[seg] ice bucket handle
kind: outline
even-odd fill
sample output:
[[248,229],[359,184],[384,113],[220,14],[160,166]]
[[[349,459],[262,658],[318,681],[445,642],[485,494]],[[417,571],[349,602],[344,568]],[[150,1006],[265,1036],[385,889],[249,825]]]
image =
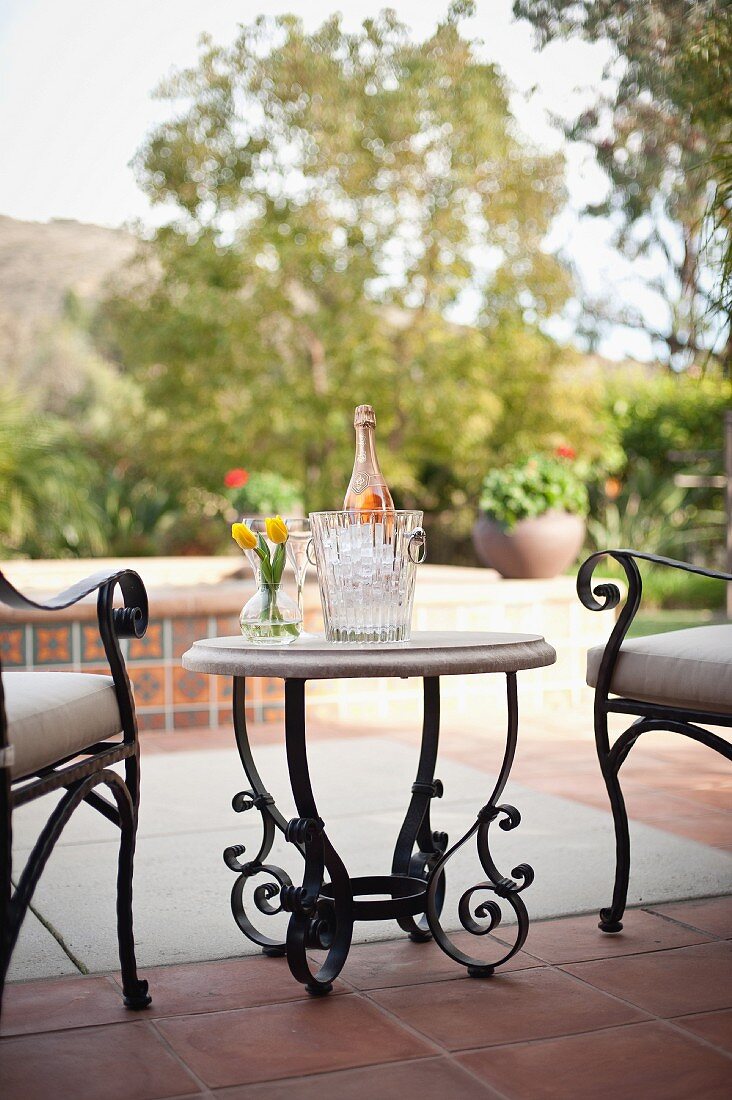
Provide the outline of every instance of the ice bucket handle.
[[306,552],[306,556],[309,563],[312,567],[317,567],[317,563],[315,555],[314,544],[312,536],[307,543]]
[[424,528],[418,527],[410,533],[407,543],[407,552],[410,560],[415,564],[420,564],[425,561],[426,555],[426,534]]

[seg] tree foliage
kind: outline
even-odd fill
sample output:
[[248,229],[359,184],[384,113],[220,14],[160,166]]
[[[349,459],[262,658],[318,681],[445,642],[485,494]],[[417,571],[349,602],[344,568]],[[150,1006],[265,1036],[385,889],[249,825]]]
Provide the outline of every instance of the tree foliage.
[[[732,7],[724,0],[514,0],[514,13],[531,21],[543,45],[558,37],[579,36],[591,42],[608,40],[617,54],[610,68],[619,75],[615,93],[599,95],[594,105],[566,127],[569,137],[590,144],[611,185],[606,199],[589,207],[589,213],[616,219],[616,244],[632,260],[647,256],[659,260],[663,274],[649,279],[647,284],[667,310],[667,324],[651,334],[658,350],[673,367],[684,367],[714,346],[729,373],[732,368],[732,339],[729,285],[732,242],[730,172],[732,105]],[[649,331],[648,321],[631,309],[610,318]]]
[[[361,31],[347,33],[336,15],[310,35],[296,18],[256,19],[227,48],[203,39],[199,64],[168,79],[159,93],[171,106],[171,116],[148,137],[136,160],[139,181],[153,201],[173,205],[177,217],[145,243],[136,270],[106,301],[98,319],[97,335],[139,383],[163,422],[146,443],[158,469],[214,491],[229,466],[274,470],[302,485],[308,507],[338,505],[353,457],[350,419],[354,405],[367,400],[378,408],[381,458],[387,478],[401,503],[443,508],[478,487],[492,456],[491,434],[505,413],[500,381],[525,365],[544,364],[544,387],[528,391],[526,407],[541,410],[538,445],[562,432],[546,398],[559,353],[537,326],[564,302],[567,274],[543,248],[543,239],[563,197],[560,159],[538,154],[519,142],[509,111],[505,84],[494,66],[480,61],[459,28],[460,17],[471,5],[456,3],[429,40],[414,43],[390,10],[364,22]],[[479,323],[467,328],[450,319],[469,294],[475,303]],[[598,447],[590,415],[577,443]]]
[[[725,517],[724,490],[703,483],[724,472],[724,413],[732,404],[732,383],[710,370],[705,377],[621,370],[605,386],[606,412],[617,433],[623,459],[604,488],[601,481],[593,487],[590,534],[596,546],[638,546],[650,551],[723,566],[725,542]],[[692,474],[701,484],[680,484],[676,475]]]

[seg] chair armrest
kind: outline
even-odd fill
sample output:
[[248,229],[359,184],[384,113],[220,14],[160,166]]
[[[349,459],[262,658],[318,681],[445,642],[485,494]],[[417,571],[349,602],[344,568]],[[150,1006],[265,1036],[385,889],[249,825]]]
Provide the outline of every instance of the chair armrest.
[[149,614],[147,594],[143,583],[138,573],[130,569],[100,571],[81,580],[67,589],[43,602],[30,599],[20,593],[0,571],[0,602],[15,609],[52,611],[68,608],[93,592],[98,591],[101,599],[102,592],[112,592],[119,585],[124,601],[124,608],[112,609],[112,620],[116,634],[120,637],[142,637],[147,627]]
[[[120,713],[124,742],[133,742],[138,737],[133,696],[118,638],[141,638],[147,629],[149,614],[148,598],[144,584],[138,573],[130,569],[97,572],[44,602],[29,599],[20,593],[0,571],[0,602],[19,610],[31,610],[54,611],[69,607],[93,592],[97,591],[97,616],[100,634],[111,672]],[[3,706],[2,683],[0,678],[0,749],[7,748]],[[112,606],[116,587],[121,589],[124,606],[118,609]]]
[[[732,574],[708,569],[658,555],[627,549],[610,549],[597,552],[589,556],[581,566],[577,578],[577,592],[581,601],[588,609],[597,611],[616,607],[620,601],[620,589],[610,581],[604,581],[592,589],[592,574],[602,558],[610,557],[618,561],[623,567],[629,582],[628,602],[634,595],[637,586],[639,596],[642,591],[642,581],[634,559],[642,560],[711,578],[732,582]],[[604,602],[599,603],[595,596],[602,596]]]
[[592,578],[595,568],[604,557],[614,558],[623,567],[628,581],[628,592],[625,604],[606,645],[598,674],[596,695],[607,695],[619,650],[641,603],[642,591],[642,578],[635,559],[642,560],[719,580],[732,581],[732,575],[718,571],[710,570],[661,556],[629,549],[610,549],[596,552],[588,557],[580,567],[577,577],[577,592],[580,600],[586,608],[595,611],[614,609],[620,603],[621,595],[618,585],[610,581],[603,581],[592,588]]

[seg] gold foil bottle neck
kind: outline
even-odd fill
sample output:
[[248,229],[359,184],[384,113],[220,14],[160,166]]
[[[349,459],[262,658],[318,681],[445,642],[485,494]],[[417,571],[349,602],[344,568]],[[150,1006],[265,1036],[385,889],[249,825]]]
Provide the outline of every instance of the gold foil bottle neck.
[[376,423],[375,413],[372,406],[368,405],[360,405],[356,407],[354,415],[354,425],[356,428],[366,426],[375,427]]

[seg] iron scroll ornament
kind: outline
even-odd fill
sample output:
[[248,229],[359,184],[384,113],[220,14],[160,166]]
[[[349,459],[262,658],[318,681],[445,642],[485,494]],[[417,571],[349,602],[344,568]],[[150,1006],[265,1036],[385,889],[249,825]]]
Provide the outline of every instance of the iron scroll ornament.
[[[523,946],[529,930],[529,915],[520,894],[534,881],[534,870],[525,862],[513,868],[510,878],[501,874],[493,859],[490,849],[490,826],[497,820],[502,831],[511,831],[520,824],[521,816],[516,807],[498,802],[508,779],[516,749],[518,729],[518,711],[516,673],[507,674],[508,727],[506,747],[500,772],[490,799],[480,810],[475,821],[465,834],[437,860],[432,869],[426,892],[426,916],[429,928],[435,940],[444,952],[467,968],[469,976],[476,978],[490,977],[496,968],[514,956]],[[470,934],[481,937],[491,934],[499,925],[504,915],[498,899],[505,900],[514,911],[517,921],[516,933],[512,946],[497,959],[489,962],[468,956],[453,943],[442,926],[440,916],[444,892],[445,867],[454,854],[474,837],[476,837],[478,858],[488,879],[466,890],[458,901],[458,916],[461,926]],[[475,906],[475,894],[489,895]]]
[[[261,814],[262,837],[258,851],[249,861],[240,860],[247,850],[244,844],[237,844],[227,847],[223,854],[224,863],[238,876],[232,888],[231,907],[234,920],[242,932],[253,942],[262,947],[264,955],[281,956],[285,954],[286,944],[283,938],[273,938],[257,928],[249,914],[245,902],[245,890],[256,878],[265,877],[253,888],[252,899],[256,911],[269,918],[283,911],[282,890],[292,886],[292,880],[283,868],[266,862],[278,830],[285,834],[287,822],[276,806],[274,798],[265,788],[253,758],[246,725],[246,680],[236,676],[233,687],[233,713],[236,741],[243,768],[252,787],[236,794],[232,800],[232,807],[237,814],[254,809]],[[293,841],[303,855],[303,845]]]
[[580,600],[585,607],[593,611],[612,610],[620,604],[621,594],[618,585],[611,580],[604,580],[593,587],[593,573],[604,558],[611,558],[618,562],[625,572],[628,584],[627,598],[606,646],[598,675],[599,694],[607,695],[619,650],[641,603],[642,593],[642,580],[637,559],[714,579],[732,581],[732,575],[657,555],[625,548],[599,551],[589,556],[580,567],[577,577],[577,592]]
[[[236,813],[258,808],[262,816],[263,835],[258,854],[252,859],[243,863],[240,858],[246,851],[245,845],[239,844],[226,847],[223,856],[226,865],[239,875],[232,888],[231,901],[232,913],[239,928],[253,942],[261,946],[265,954],[277,956],[284,954],[285,946],[283,941],[272,938],[259,930],[253,923],[246,911],[244,900],[244,891],[250,881],[263,875],[266,879],[253,889],[253,904],[263,916],[273,916],[283,911],[281,896],[284,889],[292,886],[292,880],[285,870],[273,864],[265,863],[275,835],[275,825],[268,809],[275,803],[269,794],[258,795],[249,789],[234,796],[232,806]],[[273,904],[273,899],[280,897],[279,902]]]

